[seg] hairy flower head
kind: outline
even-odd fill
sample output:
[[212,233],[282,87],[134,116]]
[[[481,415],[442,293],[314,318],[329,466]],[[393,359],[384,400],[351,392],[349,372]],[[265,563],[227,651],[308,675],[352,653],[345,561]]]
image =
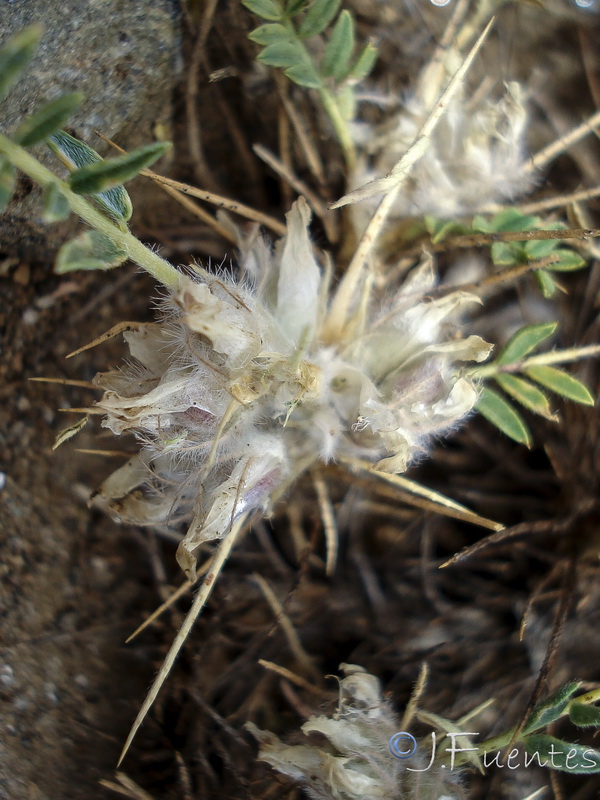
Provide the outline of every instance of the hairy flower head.
[[449,430],[469,413],[477,398],[476,389],[461,371],[464,362],[484,360],[491,347],[476,335],[461,339],[453,322],[464,307],[478,299],[461,291],[435,301],[424,297],[436,282],[432,262],[426,259],[387,303],[377,305],[369,298],[359,299],[351,325],[337,326],[332,320],[328,270],[319,268],[308,233],[310,210],[301,198],[287,216],[287,234],[272,251],[257,236],[241,244],[241,265],[246,277],[238,283],[226,275],[214,276],[201,269],[182,277],[178,287],[165,299],[163,320],[134,328],[125,334],[132,360],[119,371],[98,375],[95,382],[106,391],[97,405],[106,413],[103,425],[117,435],[132,431],[143,445],[141,451],[105,481],[96,495],[120,520],[152,525],[192,520],[178,551],[178,561],[190,578],[195,577],[196,552],[203,542],[222,537],[237,516],[255,508],[268,509],[298,475],[315,463],[360,458],[390,472],[402,472],[416,455],[425,451],[431,438]]

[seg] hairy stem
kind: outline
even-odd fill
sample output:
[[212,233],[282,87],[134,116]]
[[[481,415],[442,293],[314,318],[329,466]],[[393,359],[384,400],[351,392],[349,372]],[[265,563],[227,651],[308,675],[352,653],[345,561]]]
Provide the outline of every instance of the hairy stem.
[[123,230],[100,212],[85,198],[73,192],[68,183],[59,179],[56,175],[25,150],[5,136],[0,133],[0,153],[5,155],[10,162],[44,188],[57,183],[61,192],[67,200],[72,211],[90,226],[107,237],[126,252],[128,257],[170,290],[176,290],[180,281],[180,274],[177,269],[144,245],[127,230]]

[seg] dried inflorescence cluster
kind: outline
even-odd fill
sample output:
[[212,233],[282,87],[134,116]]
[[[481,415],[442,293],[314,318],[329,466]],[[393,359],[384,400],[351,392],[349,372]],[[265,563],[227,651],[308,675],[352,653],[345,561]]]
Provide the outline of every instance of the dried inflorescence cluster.
[[408,759],[394,757],[392,744],[402,725],[390,704],[383,700],[379,680],[360,666],[344,664],[340,667],[347,676],[340,681],[338,710],[331,716],[312,716],[302,726],[303,739],[297,744],[285,744],[273,733],[260,730],[250,722],[246,726],[260,743],[259,757],[281,773],[300,782],[310,797],[316,800],[401,800],[455,800],[461,795],[457,772],[426,764],[418,749]]
[[[427,137],[426,155],[415,164],[403,190],[395,200],[392,216],[398,219],[429,215],[451,220],[478,211],[492,204],[505,202],[528,193],[534,186],[535,176],[528,166],[527,139],[527,89],[515,81],[507,82],[499,92],[495,81],[487,74],[477,89],[469,91],[463,81],[445,105],[444,112],[431,135]],[[354,191],[349,196],[353,202],[374,197],[393,186],[395,165],[418,139],[429,115],[465,59],[467,46],[486,17],[486,7],[491,14],[496,0],[482,0],[476,5],[472,16],[456,28],[451,25],[446,31],[436,51],[401,100],[399,110],[389,115],[383,124],[376,126],[364,123],[354,124],[353,128],[361,154],[354,173],[348,177]],[[366,223],[365,206],[355,208],[356,223],[362,228]],[[374,87],[374,97],[385,97],[386,93]],[[397,104],[398,98],[391,96],[388,101]]]
[[401,473],[432,439],[454,427],[473,409],[478,391],[463,371],[464,362],[484,360],[492,347],[477,336],[460,337],[455,321],[463,308],[478,299],[461,291],[440,299],[426,299],[436,280],[432,262],[427,258],[384,303],[374,301],[367,289],[355,300],[350,317],[341,321],[334,294],[329,297],[330,270],[319,268],[308,233],[310,211],[301,198],[287,216],[287,234],[272,251],[257,235],[241,243],[241,265],[245,276],[239,283],[225,273],[216,277],[201,269],[181,278],[178,287],[163,301],[163,318],[156,323],[139,326],[125,334],[132,360],[118,371],[99,375],[95,382],[106,391],[97,406],[106,414],[103,424],[117,434],[134,433],[142,444],[141,451],[105,481],[96,497],[122,520],[153,525],[192,519],[178,552],[179,564],[194,579],[197,551],[203,542],[223,537],[237,516],[254,508],[267,509],[304,470],[319,462],[360,458],[387,472]]

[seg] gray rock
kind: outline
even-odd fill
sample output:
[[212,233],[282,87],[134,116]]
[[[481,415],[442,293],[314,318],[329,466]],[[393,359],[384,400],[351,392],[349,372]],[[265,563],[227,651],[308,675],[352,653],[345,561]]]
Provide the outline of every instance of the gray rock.
[[[9,133],[29,114],[60,93],[77,90],[85,93],[86,101],[69,122],[68,131],[83,139],[103,155],[108,149],[94,133],[97,129],[129,150],[155,140],[154,129],[157,123],[169,125],[171,110],[171,93],[181,66],[181,41],[178,5],[174,0],[139,0],[135,3],[118,0],[65,0],[57,4],[44,0],[0,0],[1,42],[33,22],[42,22],[45,31],[37,56],[0,108],[0,131]],[[0,217],[0,251],[25,257],[47,258],[72,228],[73,224],[45,227],[39,222],[39,196],[26,180],[21,180],[14,200],[6,213]],[[34,151],[52,169],[58,168],[55,158],[42,147]]]

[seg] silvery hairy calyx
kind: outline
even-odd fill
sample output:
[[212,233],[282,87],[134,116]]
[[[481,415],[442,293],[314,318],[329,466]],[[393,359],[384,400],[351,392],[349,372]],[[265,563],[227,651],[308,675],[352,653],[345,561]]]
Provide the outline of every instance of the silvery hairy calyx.
[[349,318],[337,313],[335,292],[330,292],[331,268],[324,256],[320,267],[307,231],[311,214],[301,198],[287,216],[287,234],[272,250],[256,233],[240,243],[243,278],[238,283],[228,274],[214,276],[197,267],[163,300],[163,318],[159,322],[136,326],[125,334],[132,359],[119,370],[97,376],[96,383],[106,391],[97,405],[106,414],[103,425],[118,435],[132,431],[141,443],[141,451],[105,481],[95,498],[121,520],[149,525],[190,523],[178,551],[178,561],[190,579],[194,579],[197,553],[203,542],[224,537],[236,518],[252,509],[267,509],[301,473],[315,464],[360,458],[387,472],[400,473],[438,436],[456,426],[473,409],[478,390],[463,372],[465,362],[482,361],[492,348],[478,336],[460,337],[456,321],[462,310],[479,299],[462,291],[434,301],[425,297],[436,281],[433,264],[427,257],[394,293],[379,303],[366,288],[355,300]]

